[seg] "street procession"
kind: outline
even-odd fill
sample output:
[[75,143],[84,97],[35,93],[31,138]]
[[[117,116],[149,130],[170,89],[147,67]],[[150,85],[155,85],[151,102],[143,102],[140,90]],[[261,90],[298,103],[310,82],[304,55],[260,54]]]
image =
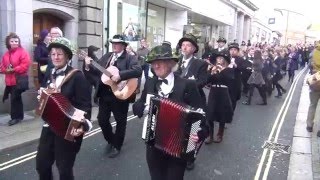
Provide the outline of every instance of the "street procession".
[[[307,35],[315,25],[306,23],[309,13],[301,14],[303,8],[291,6],[299,11],[278,8],[273,4],[268,12],[259,0],[202,1],[219,8],[213,13],[202,4],[177,0],[160,1],[150,0],[95,0],[91,1],[75,0],[56,2],[51,1],[27,0],[31,9],[40,8],[31,12],[31,25],[23,31],[17,24],[21,20],[15,19],[14,28],[2,27],[2,41],[4,46],[0,52],[0,80],[4,82],[1,87],[0,124],[0,179],[30,179],[51,180],[96,179],[183,180],[274,179],[286,179],[309,180],[319,177],[319,141],[320,134],[318,102],[320,98],[320,35],[320,28]],[[14,11],[16,17],[23,17],[18,6]],[[269,17],[269,21],[256,20],[264,15]],[[298,36],[298,32],[298,28],[303,29],[303,36]],[[290,15],[301,24],[293,24]],[[80,13],[72,14],[78,8]],[[53,9],[48,11],[40,6]]]

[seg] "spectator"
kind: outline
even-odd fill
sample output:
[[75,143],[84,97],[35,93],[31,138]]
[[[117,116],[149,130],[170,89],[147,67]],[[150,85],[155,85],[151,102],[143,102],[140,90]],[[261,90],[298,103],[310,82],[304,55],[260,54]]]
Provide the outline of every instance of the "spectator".
[[28,89],[28,70],[31,63],[30,57],[27,51],[22,48],[20,39],[18,35],[14,33],[10,33],[5,40],[8,51],[6,51],[2,58],[0,65],[1,71],[5,73],[5,83],[6,85],[3,98],[3,102],[8,98],[10,93],[11,112],[10,110],[11,119],[8,123],[9,126],[16,124],[23,120],[24,118],[23,104],[21,95],[24,91]]
[[45,70],[47,65],[48,65],[49,59],[49,53],[47,47],[47,45],[45,41],[48,34],[49,33],[47,29],[45,29],[40,32],[40,37],[38,40],[37,45],[34,52],[34,58],[35,60],[38,64],[38,76],[39,84],[45,83],[43,81],[45,75],[45,71],[43,71],[41,70]]

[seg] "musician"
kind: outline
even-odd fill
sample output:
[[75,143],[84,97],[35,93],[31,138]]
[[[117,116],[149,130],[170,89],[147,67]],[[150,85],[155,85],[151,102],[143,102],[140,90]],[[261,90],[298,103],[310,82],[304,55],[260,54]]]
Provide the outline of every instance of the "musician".
[[221,37],[219,37],[219,39],[217,40],[218,46],[219,47],[213,50],[213,54],[223,53],[227,53],[228,51],[228,50],[225,46],[227,42],[225,38]]
[[[173,101],[185,103],[195,108],[199,108],[204,107],[203,101],[200,94],[195,81],[184,79],[173,73],[173,69],[179,59],[172,55],[172,50],[163,46],[157,46],[151,50],[151,51],[148,55],[148,63],[151,63],[151,66],[154,71],[155,75],[154,77],[147,80],[144,87],[141,97],[133,106],[133,113],[139,117],[142,117],[144,112],[147,94],[156,94],[160,96],[168,98]],[[147,161],[151,178],[153,180],[182,180],[183,178],[187,163],[185,160],[179,159],[166,154],[152,146],[147,145]],[[201,128],[197,134],[192,135],[192,139],[196,142],[203,141],[207,135],[207,130],[204,119],[201,124]]]
[[[98,99],[99,97],[99,103],[98,122],[102,130],[104,138],[108,142],[107,147],[107,153],[110,158],[113,158],[119,155],[122,146],[124,141],[127,122],[127,116],[129,107],[129,103],[135,101],[135,94],[128,99],[124,100],[120,100],[114,95],[110,86],[105,84],[99,79],[99,84],[97,94]],[[136,57],[131,55],[127,53],[125,49],[128,44],[122,35],[116,35],[109,41],[112,45],[113,52],[107,53],[97,62],[102,66],[107,68],[110,67],[119,69],[119,73],[112,74],[111,80],[116,83],[121,81],[140,77],[142,73],[141,67],[138,63]],[[87,56],[85,60],[86,64],[85,70],[93,74],[98,73],[101,77],[102,73],[98,69],[94,68],[91,64],[91,59]],[[115,133],[113,133],[112,128],[110,121],[111,112],[113,113],[115,120],[117,124]]]
[[[77,153],[79,152],[83,137],[83,133],[90,130],[92,126],[90,120],[86,120],[78,129],[71,134],[76,137],[75,142],[71,142],[55,134],[50,128],[48,124],[44,124],[42,130],[40,138],[36,160],[36,167],[40,180],[48,180],[53,179],[52,174],[52,167],[53,163],[56,163],[60,178],[60,180],[70,180],[74,179],[73,172],[73,167]],[[81,71],[76,71],[70,78],[62,84],[63,79],[74,69],[67,64],[71,59],[73,55],[71,49],[70,41],[64,38],[57,38],[48,47],[50,56],[54,67],[51,74],[51,80],[49,80],[48,85],[51,88],[58,88],[61,84],[61,92],[70,102],[75,107],[88,113],[85,116],[86,119],[90,119],[91,113],[91,89],[89,83],[86,81],[84,76]]]
[[235,97],[236,98],[232,99],[233,109],[235,110],[237,103],[238,99],[239,101],[241,97],[242,88],[242,84],[241,79],[242,81],[243,63],[243,58],[239,57],[239,44],[237,43],[231,43],[228,48],[231,60],[229,66],[227,67],[234,68],[235,80],[234,86],[235,90]]
[[[213,54],[211,61],[213,63],[210,67],[210,74],[208,80],[208,82],[211,86],[208,99],[208,104],[206,114],[209,126],[209,136],[204,143],[209,144],[213,142],[218,143],[222,142],[225,128],[225,123],[231,123],[233,116],[233,107],[232,103],[235,96],[235,92],[233,84],[235,83],[234,70],[233,68],[229,68],[228,66],[230,63],[230,58],[228,54],[218,53],[220,54]],[[216,139],[214,139],[214,122],[219,122],[219,127]]]
[[[197,53],[199,48],[197,44],[197,39],[194,35],[190,34],[187,34],[179,40],[178,45],[181,50],[182,56],[179,60],[179,67],[177,71],[175,73],[181,77],[185,79],[187,79],[194,80],[196,83],[202,99],[204,106],[206,103],[206,97],[204,92],[203,89],[207,82],[207,68],[208,64],[204,61],[195,57],[194,54]],[[194,168],[194,162],[192,161],[193,162],[188,162],[187,166],[187,170],[190,170]],[[202,107],[203,110],[206,107]]]

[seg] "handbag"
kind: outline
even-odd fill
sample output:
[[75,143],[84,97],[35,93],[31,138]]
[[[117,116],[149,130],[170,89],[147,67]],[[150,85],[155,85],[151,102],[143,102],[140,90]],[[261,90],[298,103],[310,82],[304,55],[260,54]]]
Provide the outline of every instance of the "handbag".
[[[20,75],[15,73],[16,83],[16,89],[24,91],[29,89],[29,86],[28,75]],[[13,66],[11,60],[11,55],[9,52],[9,60],[11,65]]]

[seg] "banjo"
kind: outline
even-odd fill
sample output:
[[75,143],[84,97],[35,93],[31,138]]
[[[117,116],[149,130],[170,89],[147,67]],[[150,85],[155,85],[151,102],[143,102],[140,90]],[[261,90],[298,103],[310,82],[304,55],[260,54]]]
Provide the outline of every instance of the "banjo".
[[[110,86],[113,93],[116,97],[117,99],[124,100],[128,99],[135,91],[138,85],[138,78],[133,78],[126,80],[121,81],[117,83],[117,82],[112,81],[111,78],[114,74],[119,74],[119,70],[116,66],[111,66],[106,69],[100,65],[100,64],[95,61],[91,59],[91,63],[95,68],[101,72],[102,72],[101,81],[105,84]],[[88,57],[87,53],[83,50],[79,50],[78,56],[82,58]]]

